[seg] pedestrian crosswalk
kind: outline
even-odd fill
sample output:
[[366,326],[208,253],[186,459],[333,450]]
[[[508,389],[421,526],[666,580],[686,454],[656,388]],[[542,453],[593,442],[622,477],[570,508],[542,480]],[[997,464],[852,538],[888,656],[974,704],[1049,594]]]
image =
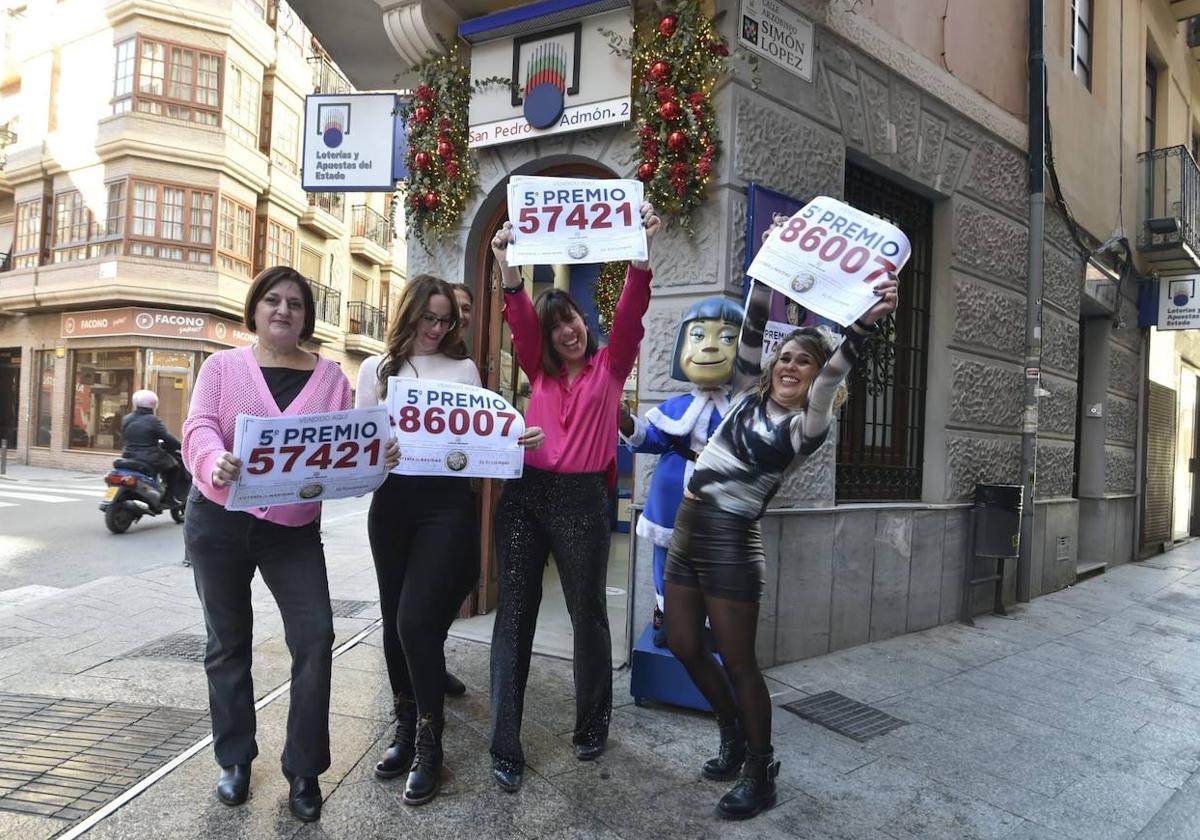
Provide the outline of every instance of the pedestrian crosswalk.
[[99,480],[82,483],[49,483],[26,481],[0,482],[0,508],[18,507],[23,504],[68,504],[74,502],[83,502],[98,503],[104,495],[105,487]]

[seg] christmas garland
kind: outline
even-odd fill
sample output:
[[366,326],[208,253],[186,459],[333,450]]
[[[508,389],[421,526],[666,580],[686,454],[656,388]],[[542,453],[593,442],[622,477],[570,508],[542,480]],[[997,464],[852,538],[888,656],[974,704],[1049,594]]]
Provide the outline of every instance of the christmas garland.
[[631,55],[635,87],[634,106],[637,129],[637,177],[645,183],[647,199],[661,212],[676,216],[691,234],[691,214],[703,203],[720,145],[712,95],[715,85],[728,70],[729,49],[697,0],[678,0],[669,14],[661,17],[653,28],[644,23],[635,34]]
[[462,61],[455,43],[445,54],[435,55],[413,68],[420,82],[415,89],[413,98],[400,107],[407,129],[408,148],[406,161],[408,170],[406,213],[407,230],[428,250],[426,236],[431,234],[436,238],[457,225],[475,188],[477,173],[475,163],[467,146],[468,112],[472,87],[469,68]]
[[611,329],[616,304],[623,288],[629,262],[622,261],[603,263],[593,291],[593,298],[597,311],[601,327],[607,334]]

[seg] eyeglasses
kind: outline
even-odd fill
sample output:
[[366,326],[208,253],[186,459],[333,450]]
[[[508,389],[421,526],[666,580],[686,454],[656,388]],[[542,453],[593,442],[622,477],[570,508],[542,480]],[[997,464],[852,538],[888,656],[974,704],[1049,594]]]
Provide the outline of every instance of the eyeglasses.
[[448,330],[452,330],[456,324],[456,319],[452,318],[441,318],[430,312],[426,312],[421,315],[421,321],[427,327],[432,328],[440,325],[444,326]]

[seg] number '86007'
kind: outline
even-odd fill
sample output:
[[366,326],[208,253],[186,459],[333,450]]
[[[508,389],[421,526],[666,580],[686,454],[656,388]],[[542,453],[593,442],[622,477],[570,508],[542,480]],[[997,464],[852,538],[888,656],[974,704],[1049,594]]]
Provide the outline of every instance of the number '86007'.
[[857,274],[872,261],[878,267],[863,277],[862,282],[872,284],[897,270],[896,264],[883,256],[873,255],[870,250],[860,245],[851,246],[847,238],[839,233],[828,237],[829,229],[818,225],[809,227],[808,222],[799,216],[792,216],[780,233],[780,241],[787,243],[796,242],[802,251],[815,254],[824,262],[837,264],[842,271],[850,275]]
[[497,430],[501,436],[507,436],[511,427],[517,416],[516,412],[504,411],[493,412],[484,410],[469,411],[465,408],[453,408],[448,411],[442,406],[430,406],[424,409],[414,405],[405,405],[398,413],[394,423],[400,432],[413,433],[423,430],[430,434],[441,434],[447,431],[454,435],[464,435],[472,431],[478,436],[487,437]]

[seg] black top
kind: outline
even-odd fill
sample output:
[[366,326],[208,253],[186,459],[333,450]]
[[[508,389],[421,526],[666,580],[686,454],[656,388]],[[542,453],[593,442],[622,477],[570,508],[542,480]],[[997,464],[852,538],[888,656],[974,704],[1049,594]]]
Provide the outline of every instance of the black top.
[[285,411],[298,395],[311,377],[313,370],[306,370],[278,367],[261,367],[262,373],[270,391],[277,405],[281,411]]
[[180,441],[170,434],[161,420],[148,408],[138,408],[123,418],[122,425],[122,434],[124,449],[123,457],[143,460],[148,458],[153,462],[159,452],[165,449],[172,452],[180,449]]

